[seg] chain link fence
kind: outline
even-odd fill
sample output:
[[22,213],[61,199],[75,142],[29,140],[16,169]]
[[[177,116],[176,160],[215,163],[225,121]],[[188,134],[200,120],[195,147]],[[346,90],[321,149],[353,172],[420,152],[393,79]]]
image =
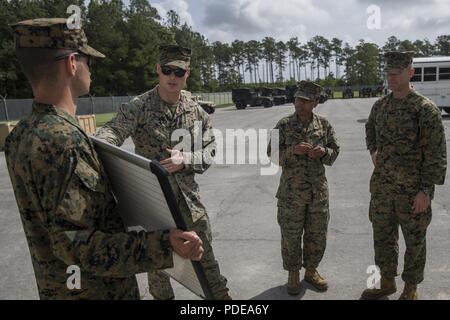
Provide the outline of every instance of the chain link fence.
[[[77,106],[77,115],[101,114],[116,113],[122,104],[130,101],[135,97],[128,96],[95,97],[91,96],[89,97],[79,98]],[[0,121],[15,121],[23,118],[30,114],[32,107],[33,99],[7,99],[0,95]],[[218,105],[228,104],[232,103],[231,92],[222,92],[220,93],[192,93],[196,96],[201,96],[202,100],[207,101],[211,101]]]
[[[127,96],[93,97],[87,97],[78,99],[77,110],[77,115],[102,114],[117,112],[122,104],[130,101],[134,97]],[[33,99],[6,99],[0,95],[0,102],[1,106],[0,111],[0,121],[15,121],[23,118],[30,114],[32,107]]]
[[[77,111],[77,115],[101,114],[116,113],[122,104],[130,101],[135,97],[129,96],[120,96],[98,97],[91,96],[78,99]],[[15,121],[23,118],[30,114],[33,100],[31,99],[8,99],[0,94],[0,121]],[[192,93],[192,95],[202,97],[198,100],[210,101],[218,105],[232,104],[232,92],[219,92],[217,93]],[[349,89],[356,93],[354,97],[359,97],[359,91],[365,88],[369,88],[372,90],[376,90],[378,86],[351,86],[347,87],[327,87],[324,89],[328,89],[337,94],[330,97],[331,98],[341,98],[343,92]]]
[[232,103],[232,93],[230,92],[221,92],[217,93],[192,93],[193,96],[200,96],[201,98],[200,100],[213,102],[217,105],[233,104]]

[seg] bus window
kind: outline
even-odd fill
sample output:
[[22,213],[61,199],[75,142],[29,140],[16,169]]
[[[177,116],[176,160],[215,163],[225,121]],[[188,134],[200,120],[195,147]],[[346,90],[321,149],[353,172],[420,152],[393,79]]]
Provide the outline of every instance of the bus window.
[[450,80],[450,67],[440,67],[439,70],[439,80]]
[[413,68],[415,69],[415,73],[411,80],[413,82],[421,82],[422,80],[422,68]]
[[427,67],[429,68],[424,68],[424,81],[437,81],[437,67]]

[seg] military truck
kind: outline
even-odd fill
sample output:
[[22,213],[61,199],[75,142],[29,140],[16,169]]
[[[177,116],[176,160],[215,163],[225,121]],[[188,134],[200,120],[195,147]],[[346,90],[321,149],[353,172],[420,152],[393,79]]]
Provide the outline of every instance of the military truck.
[[372,97],[372,88],[370,87],[362,87],[359,92],[359,97],[362,98],[368,98]]
[[253,91],[249,89],[243,88],[238,89],[232,89],[232,100],[238,110],[246,109],[248,105],[251,107],[260,106],[264,106],[265,108],[272,107],[274,104],[273,98],[270,96],[264,96],[261,91]]
[[343,99],[349,99],[354,98],[354,93],[352,89],[350,88],[346,88],[343,92]]
[[286,89],[282,88],[277,88],[273,89],[273,95],[275,105],[282,105],[286,104],[287,97],[287,93]]
[[286,88],[286,103],[293,103],[295,101],[295,97],[294,96],[298,88],[298,86],[296,85],[287,85]]
[[329,98],[326,92],[322,92],[320,95],[319,100],[319,104],[322,104],[326,102]]
[[376,89],[372,91],[372,97],[379,97],[383,96],[384,88],[384,86],[382,85],[378,85]]
[[192,96],[192,100],[193,100],[199,104],[208,114],[213,114],[215,111],[216,106],[214,102],[210,101],[207,101],[203,100],[202,96]]
[[191,92],[186,90],[182,90],[182,92],[200,105],[204,111],[205,111],[209,114],[211,114],[215,112],[215,108],[216,106],[214,102],[210,101],[204,101],[200,95],[196,96],[193,96]]
[[255,91],[260,93],[262,95],[260,96],[268,97],[272,97],[274,105],[282,105],[286,103],[286,94],[285,89],[281,88],[277,88],[275,89],[266,87],[262,87],[260,88],[256,88]]

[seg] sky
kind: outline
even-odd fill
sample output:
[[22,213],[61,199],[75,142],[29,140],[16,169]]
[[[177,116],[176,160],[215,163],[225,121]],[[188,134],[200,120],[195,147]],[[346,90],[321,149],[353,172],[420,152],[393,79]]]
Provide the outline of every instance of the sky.
[[186,22],[209,39],[210,43],[215,41],[230,42],[237,39],[246,41],[253,40],[260,40],[267,36],[272,36],[277,40],[286,41],[295,36],[303,43],[316,35],[321,35],[329,39],[336,37],[354,46],[361,39],[383,45],[389,36],[393,35],[402,40],[406,39],[413,40],[429,38],[433,43],[438,35],[450,34],[450,0],[398,0],[394,1],[386,0],[301,0],[156,0],[149,3],[157,8],[161,16],[165,17],[168,10],[174,10],[180,15],[182,22]]

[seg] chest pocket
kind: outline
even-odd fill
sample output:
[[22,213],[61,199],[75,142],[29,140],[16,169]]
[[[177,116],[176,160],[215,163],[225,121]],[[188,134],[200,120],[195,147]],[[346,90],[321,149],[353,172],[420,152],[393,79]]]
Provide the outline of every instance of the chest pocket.
[[[196,138],[200,146],[202,145],[202,123],[194,118],[195,114],[189,111],[187,111],[176,118],[172,124],[173,128],[172,137],[172,146],[177,145],[178,149],[182,148],[184,150],[189,151],[193,151],[192,149],[196,140]],[[198,121],[198,123],[195,122]]]
[[75,171],[76,176],[80,179],[84,186],[90,190],[96,192],[102,192],[100,193],[106,192],[106,179],[103,178],[100,173],[96,170],[83,159],[78,157],[78,162]]
[[314,146],[319,146],[326,147],[327,143],[326,139],[326,135],[321,124],[319,122],[319,125],[315,128],[313,130],[310,134],[310,143]]
[[408,142],[414,141],[418,135],[418,123],[417,119],[414,114],[403,110],[399,110],[397,117],[398,120],[396,124],[396,132],[399,139]]
[[381,144],[391,143],[391,139],[397,137],[396,117],[395,113],[385,107],[385,108],[381,109],[378,113],[376,117],[376,128],[377,142]]
[[300,128],[296,127],[297,128],[289,128],[287,129],[285,134],[286,138],[286,145],[289,146],[293,146],[299,143],[303,142],[307,142],[306,136]]
[[155,140],[159,143],[167,143],[168,140],[170,140],[170,124],[164,115],[160,114],[144,114],[139,120],[138,127],[135,133],[135,136],[140,138],[138,140],[144,144],[151,142],[151,140]]

